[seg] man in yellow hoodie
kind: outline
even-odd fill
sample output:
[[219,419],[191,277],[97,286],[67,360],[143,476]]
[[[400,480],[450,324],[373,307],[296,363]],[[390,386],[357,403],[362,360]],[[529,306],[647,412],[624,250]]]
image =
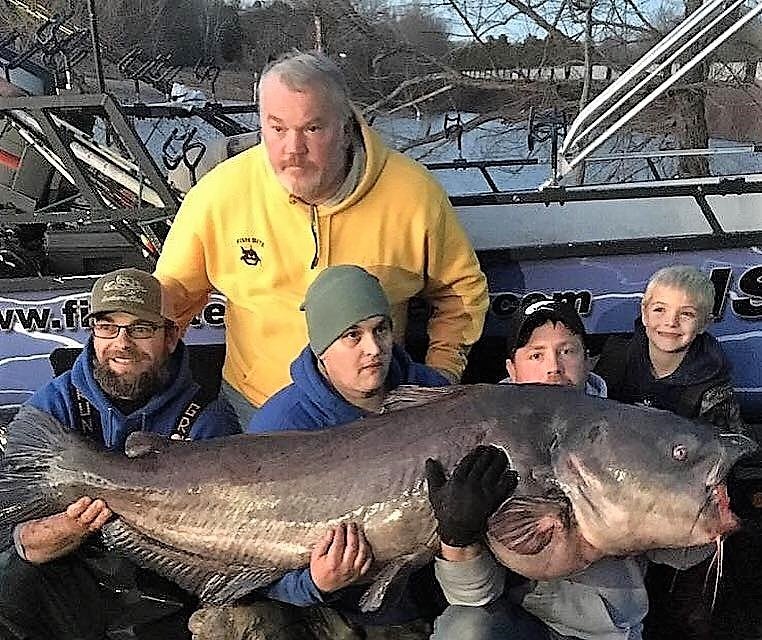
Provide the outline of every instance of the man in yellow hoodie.
[[280,58],[264,71],[258,90],[263,143],[223,163],[204,176],[187,195],[167,237],[156,271],[170,303],[169,316],[183,326],[201,309],[211,288],[226,295],[226,358],[223,370],[223,391],[247,425],[252,411],[289,382],[289,365],[308,341],[299,306],[309,285],[325,267],[338,264],[358,264],[377,277],[390,298],[396,341],[404,338],[408,299],[419,295],[431,305],[426,363],[456,381],[462,375],[469,349],[481,333],[488,303],[486,282],[471,245],[442,187],[421,165],[388,148],[351,105],[345,80],[337,66],[322,54],[293,52]]

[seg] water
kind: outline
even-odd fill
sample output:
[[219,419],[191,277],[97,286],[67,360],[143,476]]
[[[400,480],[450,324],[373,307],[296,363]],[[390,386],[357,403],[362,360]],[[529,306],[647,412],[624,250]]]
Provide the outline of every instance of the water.
[[[525,124],[487,123],[461,135],[461,150],[454,139],[412,146],[414,142],[443,131],[445,118],[444,113],[420,118],[400,116],[385,116],[374,119],[373,127],[391,147],[404,150],[408,156],[425,163],[464,160],[511,159],[537,157],[543,159],[541,165],[490,169],[490,174],[500,190],[534,188],[549,176],[546,148],[541,144],[532,155],[527,150]],[[201,120],[194,118],[189,120],[135,121],[136,129],[159,166],[163,169],[162,148],[175,128],[181,133],[196,128],[195,140],[208,141],[222,137],[219,132]],[[490,189],[478,170],[472,169],[437,170],[436,176],[451,195],[481,193]],[[252,114],[234,116],[247,127],[258,128],[257,118]],[[172,142],[167,149],[174,154],[179,153],[181,142]],[[464,122],[476,114],[463,114]]]
[[[459,148],[456,137],[421,144],[415,141],[426,140],[443,132],[449,114],[425,115],[419,118],[404,115],[378,116],[373,121],[373,126],[391,147],[402,150],[409,156],[424,163],[464,160],[537,159],[539,164],[489,169],[490,175],[500,190],[535,189],[551,176],[550,141],[536,143],[532,153],[527,148],[527,122],[490,121],[462,134]],[[198,118],[184,120],[136,121],[136,129],[161,169],[165,169],[162,160],[162,148],[175,127],[182,133],[197,128],[194,140],[206,141],[222,137],[218,131]],[[601,163],[587,163],[585,181],[589,184],[614,183],[653,180],[653,175],[645,159],[628,159]],[[436,176],[450,195],[466,195],[490,191],[488,184],[477,169],[436,170]],[[735,175],[762,171],[762,157],[755,152],[735,155],[719,155],[710,157],[710,171],[712,175]],[[596,155],[618,154],[633,149],[640,151],[658,149],[657,143],[665,144],[665,138],[647,139],[635,132],[618,136],[604,144]],[[666,157],[654,160],[660,175],[665,178],[677,177],[677,162],[675,158]],[[259,121],[255,113],[234,116],[249,128],[257,129]],[[737,147],[742,143],[724,140],[710,140],[710,148]],[[461,119],[465,124],[478,114],[462,112]],[[182,143],[174,142],[169,145],[169,152],[177,154]],[[666,140],[671,149],[674,144]]]
[[[375,118],[373,125],[387,143],[394,148],[405,149],[408,156],[425,163],[463,160],[538,159],[543,164],[501,168],[490,168],[490,175],[500,190],[530,189],[537,187],[549,177],[550,167],[548,160],[549,147],[540,144],[533,153],[528,152],[526,123],[509,123],[502,121],[494,121],[483,124],[462,135],[460,150],[455,139],[410,146],[416,141],[444,131],[446,114],[438,114],[419,118],[394,116]],[[453,169],[449,170],[437,170],[436,175],[450,195],[472,194],[489,190],[488,185],[477,169]],[[462,122],[466,123],[479,114],[467,113],[461,115]]]

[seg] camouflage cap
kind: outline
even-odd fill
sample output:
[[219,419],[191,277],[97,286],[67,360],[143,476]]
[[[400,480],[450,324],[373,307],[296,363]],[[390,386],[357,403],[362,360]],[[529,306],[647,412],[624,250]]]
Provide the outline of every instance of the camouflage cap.
[[104,313],[119,312],[130,313],[141,319],[159,324],[165,323],[166,319],[162,314],[162,292],[160,282],[149,273],[135,268],[126,268],[110,272],[100,277],[95,283],[91,292],[90,309],[85,321]]

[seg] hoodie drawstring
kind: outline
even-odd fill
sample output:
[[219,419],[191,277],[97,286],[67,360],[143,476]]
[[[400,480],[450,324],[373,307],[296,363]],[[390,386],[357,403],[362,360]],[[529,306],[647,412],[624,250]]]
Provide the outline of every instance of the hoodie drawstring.
[[319,258],[319,248],[320,250],[319,235],[318,218],[317,214],[318,210],[316,204],[310,203],[293,194],[289,194],[289,203],[293,205],[299,203],[309,206],[310,212],[310,226],[315,248],[314,254],[311,263],[310,268],[313,269],[317,267]]
[[311,229],[315,246],[315,251],[311,265],[311,269],[315,269],[318,264],[319,254],[319,238],[318,227],[317,206],[314,204],[310,204],[310,209]]

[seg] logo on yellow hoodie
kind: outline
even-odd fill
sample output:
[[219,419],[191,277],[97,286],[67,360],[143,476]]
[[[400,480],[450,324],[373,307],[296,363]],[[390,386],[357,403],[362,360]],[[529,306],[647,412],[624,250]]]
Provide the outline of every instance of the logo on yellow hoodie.
[[256,266],[261,263],[261,259],[257,253],[253,248],[248,248],[241,246],[241,250],[242,254],[240,258],[241,261],[250,266]]

